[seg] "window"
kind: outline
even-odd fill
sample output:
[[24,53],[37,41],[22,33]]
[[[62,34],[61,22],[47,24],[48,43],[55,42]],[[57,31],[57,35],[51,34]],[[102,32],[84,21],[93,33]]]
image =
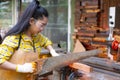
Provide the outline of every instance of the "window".
[[[51,40],[52,40],[53,43],[61,44],[62,47],[67,48],[67,39],[68,23],[68,0],[38,0],[40,1],[40,5],[41,5],[47,9],[49,13],[49,19],[48,23],[46,27],[42,33],[46,36]],[[24,10],[31,1],[32,0],[28,1],[30,0],[22,0],[22,4],[21,7],[22,11],[19,12],[22,12]]]
[[13,0],[12,1],[10,0],[0,0],[0,28],[10,27],[8,26],[12,25],[12,5],[13,7],[12,2]]
[[48,10],[49,14],[49,20],[48,24],[46,28],[43,32],[43,34],[50,38],[53,42],[54,43],[59,43],[62,47],[66,48],[67,46],[67,38],[68,24],[68,0],[39,0],[42,6],[43,6]]

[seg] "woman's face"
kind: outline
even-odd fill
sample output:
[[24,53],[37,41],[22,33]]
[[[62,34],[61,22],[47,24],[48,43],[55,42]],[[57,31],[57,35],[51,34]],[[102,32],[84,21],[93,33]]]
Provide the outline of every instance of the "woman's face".
[[48,18],[47,17],[43,17],[43,19],[40,19],[36,20],[32,18],[30,22],[30,26],[31,25],[29,30],[31,33],[32,34],[37,34],[42,31],[43,31],[43,30],[47,24],[48,20]]

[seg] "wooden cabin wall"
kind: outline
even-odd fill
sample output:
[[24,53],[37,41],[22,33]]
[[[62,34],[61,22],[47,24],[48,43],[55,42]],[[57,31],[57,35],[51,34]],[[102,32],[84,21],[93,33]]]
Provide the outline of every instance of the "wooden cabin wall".
[[[74,24],[74,33],[72,37],[73,37],[74,43],[75,44],[77,39],[85,46],[86,50],[96,49],[100,49],[104,51],[104,53],[107,53],[107,47],[108,45],[106,39],[108,38],[109,34],[109,28],[108,24],[109,16],[109,7],[116,6],[116,7],[120,7],[120,0],[75,0],[75,6],[74,19],[75,17]],[[118,29],[115,34],[119,34],[120,36],[120,32]],[[118,15],[119,16],[120,18],[120,15]]]

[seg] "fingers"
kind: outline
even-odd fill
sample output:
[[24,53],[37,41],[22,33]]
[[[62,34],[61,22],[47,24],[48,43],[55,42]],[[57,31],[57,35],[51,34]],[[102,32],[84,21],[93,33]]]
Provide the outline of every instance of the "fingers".
[[37,70],[37,63],[36,62],[32,62],[33,73],[34,72],[38,71]]
[[56,52],[53,48],[50,52],[52,56],[59,56],[58,52],[57,54]]

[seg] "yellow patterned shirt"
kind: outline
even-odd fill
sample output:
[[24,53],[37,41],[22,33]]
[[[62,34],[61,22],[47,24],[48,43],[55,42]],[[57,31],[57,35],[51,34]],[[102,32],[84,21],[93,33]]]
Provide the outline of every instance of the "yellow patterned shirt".
[[[39,34],[32,36],[32,41],[26,34],[22,33],[21,35],[21,39],[19,49],[25,51],[25,52],[34,51],[34,48],[36,52],[40,54],[41,49],[42,47],[46,48],[47,46],[52,44],[52,42],[47,38],[41,34]],[[17,48],[18,47],[18,43],[19,41],[20,35],[14,35],[10,36],[7,36],[4,40],[0,46],[0,64],[6,61],[7,60],[9,60],[11,56]]]

